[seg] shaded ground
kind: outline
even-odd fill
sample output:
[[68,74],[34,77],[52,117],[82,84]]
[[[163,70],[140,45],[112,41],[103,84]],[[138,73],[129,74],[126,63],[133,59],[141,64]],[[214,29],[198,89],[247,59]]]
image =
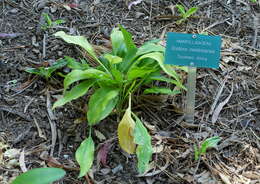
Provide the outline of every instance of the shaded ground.
[[[0,36],[0,183],[6,183],[26,169],[49,166],[55,166],[63,167],[68,173],[60,183],[156,183],[248,183],[255,184],[260,182],[260,63],[259,21],[259,5],[255,5],[246,1],[195,1],[145,0],[129,10],[126,6],[127,2],[117,0],[67,1],[0,0],[0,33],[23,33],[13,38]],[[49,84],[41,79],[24,72],[25,67],[38,66],[51,63],[65,55],[82,57],[80,50],[66,44],[51,35],[58,30],[63,30],[72,34],[78,34],[86,36],[91,42],[97,45],[106,45],[110,31],[119,23],[134,35],[137,44],[141,44],[145,41],[156,38],[165,38],[165,33],[169,31],[195,33],[207,32],[211,35],[222,35],[222,55],[220,68],[216,70],[208,69],[199,69],[197,80],[196,109],[196,124],[188,124],[183,121],[183,105],[185,101],[185,94],[176,97],[166,96],[141,97],[136,99],[138,106],[134,109],[146,124],[153,138],[153,145],[158,148],[153,157],[154,169],[141,177],[137,175],[135,157],[124,154],[117,145],[116,134],[116,116],[108,118],[96,126],[96,130],[100,131],[106,138],[111,146],[106,167],[98,165],[96,160],[88,181],[84,179],[77,179],[78,167],[74,157],[75,150],[86,135],[86,124],[79,120],[83,117],[84,102],[87,97],[52,112],[49,108],[61,93],[62,85],[58,80]],[[194,161],[193,145],[198,143],[207,138],[216,135],[220,136],[222,140],[217,150],[211,150],[198,162]],[[171,6],[182,2],[186,7],[199,6],[199,11],[192,18],[180,25],[175,24],[179,17]],[[62,19],[67,21],[62,26],[43,32],[40,27],[42,12],[48,12],[52,19]],[[94,142],[100,146],[104,141],[97,135]],[[9,150],[15,156],[3,156]],[[74,3],[70,9],[63,6]],[[187,76],[183,75],[184,81]],[[18,149],[17,154],[13,153]]]

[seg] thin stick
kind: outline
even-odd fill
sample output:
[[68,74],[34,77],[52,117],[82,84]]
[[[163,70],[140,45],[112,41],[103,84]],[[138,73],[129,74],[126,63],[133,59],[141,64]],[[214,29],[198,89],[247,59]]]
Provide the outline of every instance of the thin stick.
[[195,67],[188,67],[188,76],[187,87],[188,91],[187,92],[186,107],[186,111],[185,118],[186,122],[191,123],[195,122],[194,121],[195,104],[195,100],[196,84],[196,74],[197,68]]

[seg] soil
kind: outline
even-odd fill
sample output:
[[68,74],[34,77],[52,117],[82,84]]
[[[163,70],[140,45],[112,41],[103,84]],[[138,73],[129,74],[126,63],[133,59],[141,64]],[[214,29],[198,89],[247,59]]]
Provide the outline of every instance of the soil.
[[[144,0],[137,4],[133,4],[129,10],[130,1],[112,0],[77,0],[73,1],[53,0],[0,0],[0,161],[0,184],[7,184],[18,175],[27,170],[40,167],[60,167],[66,170],[67,174],[63,179],[55,183],[99,183],[153,184],[170,183],[194,183],[213,184],[218,183],[247,184],[255,184],[260,183],[260,51],[259,33],[260,21],[260,4],[237,0],[208,0],[177,1],[171,0]],[[154,147],[158,148],[152,159],[152,169],[143,175],[138,175],[136,167],[137,160],[135,156],[129,156],[120,149],[116,137],[117,117],[111,116],[95,126],[96,133],[94,139],[96,146],[96,152],[106,143],[109,147],[107,162],[105,166],[95,161],[88,177],[77,178],[79,167],[75,159],[75,151],[86,136],[87,125],[82,120],[84,116],[83,109],[87,96],[54,111],[50,107],[62,93],[62,83],[61,78],[54,76],[50,82],[25,72],[26,67],[47,66],[65,55],[73,57],[83,57],[79,49],[74,46],[66,44],[52,35],[60,30],[76,35],[83,35],[93,44],[104,46],[107,42],[111,30],[119,24],[123,25],[133,35],[135,42],[139,45],[148,40],[159,38],[165,39],[165,33],[170,32],[197,33],[206,32],[210,35],[222,35],[221,61],[219,69],[198,69],[197,82],[195,123],[191,124],[183,121],[183,115],[185,100],[185,91],[182,95],[174,96],[141,96],[135,99],[137,104],[133,109],[143,121],[152,136]],[[194,146],[213,136],[220,136],[222,140],[216,149],[211,149],[198,161],[194,160]],[[199,7],[198,12],[181,24],[176,23],[180,16],[173,6],[180,3],[189,8],[195,6]],[[67,23],[44,31],[40,27],[44,21],[42,12],[47,12],[53,20],[62,19]],[[181,78],[185,81],[187,75],[183,74]],[[105,141],[100,135],[105,136]]]

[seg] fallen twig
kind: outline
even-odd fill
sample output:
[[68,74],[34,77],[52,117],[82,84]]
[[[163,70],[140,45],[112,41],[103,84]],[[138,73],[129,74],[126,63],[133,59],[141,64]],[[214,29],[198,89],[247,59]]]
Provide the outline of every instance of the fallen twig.
[[32,119],[28,117],[28,116],[24,114],[11,109],[12,108],[1,106],[0,107],[0,111],[4,111],[12,114],[20,116],[22,118],[27,121],[32,121]]
[[48,118],[51,129],[51,137],[52,135],[51,140],[51,147],[50,156],[53,156],[55,146],[57,138],[57,131],[55,121],[52,121],[48,115]]
[[23,33],[0,33],[0,38],[5,39],[11,39],[24,35]]

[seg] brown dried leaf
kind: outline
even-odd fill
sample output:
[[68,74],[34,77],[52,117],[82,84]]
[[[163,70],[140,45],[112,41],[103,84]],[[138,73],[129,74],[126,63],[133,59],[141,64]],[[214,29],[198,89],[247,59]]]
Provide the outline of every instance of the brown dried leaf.
[[108,142],[104,144],[100,147],[100,148],[97,154],[97,159],[98,165],[100,162],[103,166],[107,166],[107,157],[109,150],[111,146],[111,144],[112,143]]

